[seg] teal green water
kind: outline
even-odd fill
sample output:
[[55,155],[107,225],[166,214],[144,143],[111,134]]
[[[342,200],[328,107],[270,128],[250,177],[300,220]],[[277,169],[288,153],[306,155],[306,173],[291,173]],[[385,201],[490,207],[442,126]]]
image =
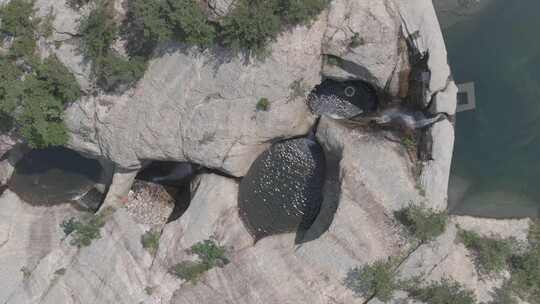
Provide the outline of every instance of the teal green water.
[[476,88],[477,110],[457,114],[456,139],[450,191],[450,209],[453,213],[502,218],[536,216],[540,214],[540,56],[540,0],[520,0],[516,1],[497,1],[480,16],[471,21],[446,29],[445,34],[450,62],[456,83],[474,81]]

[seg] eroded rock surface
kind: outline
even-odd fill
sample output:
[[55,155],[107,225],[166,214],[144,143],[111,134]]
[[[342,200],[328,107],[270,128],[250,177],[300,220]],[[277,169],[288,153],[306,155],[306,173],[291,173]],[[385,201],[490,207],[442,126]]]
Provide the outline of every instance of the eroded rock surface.
[[[68,126],[72,132],[70,147],[110,159],[124,168],[137,168],[144,159],[186,161],[217,169],[239,176],[243,176],[256,156],[266,148],[270,140],[279,137],[285,138],[307,133],[314,119],[304,101],[305,96],[296,96],[290,87],[296,80],[308,88],[320,83],[320,70],[321,62],[320,43],[325,25],[324,20],[318,20],[310,27],[298,27],[281,35],[271,47],[271,55],[263,61],[248,61],[240,56],[232,56],[223,49],[208,50],[202,53],[179,46],[171,46],[163,50],[160,57],[152,61],[145,76],[136,88],[122,96],[102,96],[87,98],[71,106],[66,113]],[[256,104],[261,97],[270,100],[269,111],[257,111]]]
[[[201,52],[181,46],[164,46],[151,62],[149,70],[135,88],[120,96],[99,95],[86,97],[70,106],[66,113],[66,121],[71,133],[70,147],[115,164],[115,173],[104,206],[116,206],[118,210],[101,231],[103,237],[82,250],[69,245],[69,239],[61,240],[58,223],[67,213],[63,211],[52,220],[47,218],[52,228],[42,230],[56,236],[54,244],[44,243],[38,251],[28,250],[27,260],[33,262],[30,274],[23,278],[20,269],[22,258],[13,254],[29,247],[28,234],[20,235],[20,245],[0,245],[0,259],[7,258],[11,266],[0,269],[0,282],[9,282],[0,293],[1,303],[101,303],[161,303],[192,304],[210,303],[255,304],[311,303],[315,304],[364,303],[365,299],[356,296],[342,284],[347,272],[353,267],[407,252],[411,249],[392,213],[412,203],[424,202],[437,209],[445,209],[448,179],[453,143],[453,126],[446,118],[427,130],[433,140],[432,158],[426,162],[418,180],[414,175],[419,163],[410,158],[404,145],[387,131],[365,129],[322,117],[316,135],[326,154],[327,176],[323,189],[324,201],[315,222],[305,233],[288,233],[265,238],[256,243],[243,225],[238,212],[238,180],[215,174],[200,174],[191,184],[193,196],[188,209],[179,219],[165,225],[155,258],[141,246],[141,236],[148,228],[135,222],[122,208],[142,163],[151,160],[182,161],[194,163],[239,177],[244,176],[254,160],[275,140],[305,135],[313,126],[316,118],[305,105],[306,94],[325,77],[366,81],[387,95],[406,97],[410,62],[406,39],[413,38],[419,51],[429,53],[428,66],[431,76],[424,106],[431,100],[432,112],[453,115],[456,101],[444,44],[431,2],[426,0],[334,0],[331,6],[310,27],[300,26],[286,31],[271,45],[269,57],[263,61],[232,56],[222,48]],[[489,289],[501,282],[482,282],[472,268],[472,260],[463,246],[455,243],[456,228],[453,224],[435,243],[418,247],[399,269],[404,277],[424,273],[425,281],[450,276],[472,288],[483,299],[489,299]],[[55,53],[77,75],[80,82],[88,81],[87,67],[76,53],[76,41],[71,34],[77,24],[77,14],[59,1],[38,0],[40,14],[47,13],[51,4],[57,14],[53,39],[64,42]],[[189,251],[192,245],[211,238],[228,249],[229,265],[208,271],[196,285],[170,275],[169,269],[177,263],[195,258]],[[6,191],[0,200],[11,200],[0,223],[8,228],[0,230],[6,240],[15,221],[22,227],[30,226],[25,213],[13,211],[14,194]],[[269,111],[257,111],[256,104],[261,97],[270,100]],[[209,1],[216,13],[226,8],[230,1]],[[396,299],[405,300],[406,294],[396,293]],[[294,88],[307,88],[305,93]]]

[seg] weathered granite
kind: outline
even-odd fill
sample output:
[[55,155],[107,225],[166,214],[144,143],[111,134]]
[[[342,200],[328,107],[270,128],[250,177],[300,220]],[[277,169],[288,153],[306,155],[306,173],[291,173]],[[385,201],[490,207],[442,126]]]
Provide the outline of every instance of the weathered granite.
[[404,41],[400,30],[401,22],[397,8],[394,1],[388,0],[355,1],[351,0],[336,0],[331,3],[328,14],[328,25],[324,37],[322,53],[339,58],[337,64],[326,62],[322,73],[327,77],[340,80],[349,79],[357,79],[366,81],[381,89],[387,89],[390,94],[396,96],[400,94],[400,82],[407,82],[406,75],[402,71],[408,69],[408,61],[407,48],[403,45]]
[[[271,47],[271,55],[263,61],[256,61],[228,54],[225,50],[217,49],[201,52],[179,46],[171,46],[163,50],[161,55],[150,63],[149,69],[137,87],[122,96],[101,96],[85,98],[71,106],[66,113],[66,121],[72,135],[70,147],[110,159],[124,168],[138,168],[143,159],[187,161],[218,169],[237,176],[242,176],[259,153],[268,146],[268,141],[275,138],[296,136],[307,132],[315,120],[303,100],[305,96],[294,96],[290,85],[299,80],[309,89],[320,82],[321,51],[320,44],[325,23],[322,19],[307,27],[298,27],[283,33]],[[268,98],[271,104],[269,111],[257,111],[256,104],[262,97]]]
[[[51,252],[57,250],[64,235],[59,224],[66,218],[79,214],[71,205],[67,204],[49,207],[43,206],[36,207],[25,203],[13,192],[7,189],[0,198],[0,281],[2,285],[0,292],[0,302],[5,303],[18,292],[14,291],[28,285],[22,269],[32,273],[42,259]],[[9,303],[30,303],[23,301]]]

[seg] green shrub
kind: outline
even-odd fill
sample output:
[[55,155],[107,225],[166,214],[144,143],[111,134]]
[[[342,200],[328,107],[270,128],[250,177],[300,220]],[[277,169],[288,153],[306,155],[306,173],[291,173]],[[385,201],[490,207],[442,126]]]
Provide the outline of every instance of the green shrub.
[[512,257],[511,269],[511,281],[510,285],[513,291],[522,298],[534,304],[540,303],[540,247],[535,246],[531,249],[522,255]]
[[476,299],[474,293],[471,291],[466,289],[459,283],[449,279],[443,279],[438,282],[434,282],[427,286],[423,287],[414,287],[408,290],[410,298],[430,304],[476,304]]
[[532,223],[529,230],[528,236],[528,240],[531,245],[531,246],[536,247],[540,246],[540,219],[534,219]]
[[[36,46],[36,39],[39,28],[40,19],[34,16],[34,1],[24,0],[14,0],[0,8],[0,39],[11,35],[14,39],[7,58],[0,56],[0,118],[3,130],[14,128],[32,148],[42,148],[53,145],[61,145],[66,143],[68,138],[67,132],[63,122],[63,112],[66,104],[80,98],[80,89],[73,75],[55,58],[51,57],[42,61],[34,54]],[[44,19],[44,23],[52,23],[52,17]]]
[[486,304],[519,304],[518,300],[517,300],[512,291],[511,286],[509,286],[508,282],[505,282],[500,288],[496,288],[492,293],[492,297],[493,297],[492,301],[491,301]]
[[94,10],[91,11],[88,16],[82,19],[79,28],[79,32],[82,37],[82,49],[84,56],[94,61],[105,57],[109,54],[110,49],[116,38],[118,33],[118,28],[113,15],[110,5],[104,1],[100,1]]
[[73,75],[55,58],[51,57],[34,66],[35,73],[26,75],[22,81],[23,72],[16,65],[5,58],[0,59],[0,97],[0,111],[16,128],[19,133],[31,147],[38,148],[66,144],[68,137],[63,121],[63,113],[65,104],[75,100],[80,97],[80,89]]
[[96,81],[99,87],[108,92],[120,92],[134,85],[144,74],[147,65],[146,61],[139,57],[135,58],[127,59],[117,55],[109,54],[106,56],[98,59],[94,64],[96,72]]
[[414,205],[412,204],[408,207],[395,213],[398,221],[402,223],[415,238],[422,242],[427,242],[431,241],[443,233],[446,229],[448,221],[448,216],[446,212],[437,212],[422,205]]
[[159,242],[161,234],[159,231],[154,230],[150,230],[141,236],[141,243],[143,247],[144,248],[148,250],[152,255],[156,254],[157,251],[159,247]]
[[328,0],[278,0],[278,11],[279,15],[283,18],[284,22],[288,24],[299,24],[306,23],[310,21],[317,16],[320,12],[326,8],[330,1]]
[[238,51],[244,49],[251,50],[258,54],[262,54],[265,49],[268,42],[275,38],[281,28],[281,22],[279,16],[275,13],[278,8],[276,1],[255,0],[257,1],[242,0],[238,1],[233,11],[226,16],[223,21],[222,38],[224,45]]
[[173,266],[169,271],[172,274],[187,281],[194,283],[196,283],[202,274],[215,267],[222,267],[230,262],[229,261],[226,256],[226,252],[225,248],[218,245],[212,240],[205,240],[204,242],[200,242],[192,246],[190,251],[198,256],[199,261],[184,261]]
[[81,96],[81,90],[73,74],[55,57],[51,56],[44,60],[38,67],[36,71],[38,79],[46,84],[50,93],[58,99],[64,104],[78,100]]
[[169,272],[174,275],[180,278],[195,284],[202,275],[203,274],[210,269],[205,264],[201,262],[183,261],[183,262],[176,264]]
[[128,2],[128,11],[126,20],[122,29],[122,34],[126,37],[128,53],[133,56],[149,56],[158,42],[165,42],[171,40],[173,36],[172,30],[167,18],[167,6],[165,1],[149,0],[133,0]]
[[208,21],[204,13],[196,0],[175,0],[173,1],[168,1],[167,15],[173,34],[177,40],[191,45],[208,46],[212,44],[216,34],[215,29]]
[[459,235],[461,242],[470,250],[474,253],[480,273],[488,274],[499,273],[505,269],[507,264],[507,261],[512,254],[512,244],[510,241],[498,239],[483,237],[472,231],[460,230]]
[[136,56],[149,56],[158,42],[178,41],[183,43],[205,47],[212,45],[216,36],[216,28],[208,20],[199,3],[194,0],[172,0],[168,1],[152,0],[134,0],[129,3],[128,12],[128,17],[122,32],[127,37],[129,54]]
[[33,56],[36,48],[36,41],[35,32],[37,29],[41,19],[34,17],[34,0],[13,0],[0,7],[0,36],[0,41],[9,36],[13,37],[13,45],[10,50],[10,56],[18,58],[21,57],[28,57]]
[[390,261],[377,261],[372,264],[354,268],[348,272],[347,276],[344,282],[345,286],[353,291],[358,296],[362,296],[367,299],[375,297],[376,298],[383,302],[387,302],[391,299],[394,292],[398,287],[398,282],[396,282],[394,270],[395,265]]
[[212,240],[206,240],[196,244],[191,247],[191,252],[196,255],[201,259],[203,263],[207,264],[211,268],[216,267],[216,266],[220,267],[229,263],[229,261],[226,256],[226,251],[224,247],[218,245]]
[[270,107],[270,101],[266,98],[260,98],[258,102],[257,101],[256,109],[259,111],[268,111]]
[[81,22],[80,33],[82,36],[82,49],[85,56],[92,61],[92,70],[98,86],[107,92],[121,92],[135,84],[143,75],[146,68],[146,60],[139,57],[134,57],[130,59],[125,58],[117,54],[112,50],[112,46],[118,34],[118,27],[114,19],[111,4],[110,2],[101,1],[93,11]]
[[74,218],[69,219],[62,222],[61,227],[66,235],[71,235],[72,239],[70,243],[71,245],[76,246],[80,248],[89,246],[93,240],[101,238],[100,230],[105,224],[106,215],[102,213],[103,214],[93,214],[85,218],[79,220]]

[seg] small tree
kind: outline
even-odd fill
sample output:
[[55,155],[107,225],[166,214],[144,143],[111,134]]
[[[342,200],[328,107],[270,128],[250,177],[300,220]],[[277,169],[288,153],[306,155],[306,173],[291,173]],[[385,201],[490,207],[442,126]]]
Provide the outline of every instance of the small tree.
[[445,232],[448,221],[448,216],[446,212],[437,212],[422,205],[418,205],[410,204],[408,208],[398,211],[395,215],[398,221],[402,223],[414,237],[422,243],[428,242],[433,240],[440,235]]
[[487,274],[498,273],[505,269],[507,264],[507,261],[512,254],[512,244],[510,241],[506,240],[492,238],[482,237],[475,232],[460,229],[459,234],[460,239],[466,247],[474,253],[476,260],[481,272]]
[[263,97],[262,99],[261,97],[257,103],[256,108],[258,111],[268,111],[270,108],[270,101],[266,98]]
[[143,247],[144,248],[148,250],[152,255],[155,255],[159,247],[159,242],[161,234],[159,231],[154,230],[150,230],[141,236],[141,243]]
[[215,267],[222,267],[229,263],[229,261],[226,256],[226,251],[224,247],[218,245],[212,240],[206,240],[196,244],[191,247],[190,252],[197,255],[200,261],[184,261],[177,264],[169,270],[170,273],[178,277],[191,282],[196,283],[202,274]]
[[348,272],[347,276],[344,282],[345,286],[353,291],[356,295],[365,297],[366,299],[376,298],[383,302],[387,302],[391,299],[394,292],[398,287],[398,283],[395,278],[394,268],[395,266],[393,262],[389,261],[377,261],[372,264],[354,268]]
[[411,288],[408,292],[410,297],[416,300],[431,304],[476,304],[476,298],[474,294],[471,290],[466,289],[459,283],[450,279],[443,279],[438,282],[433,282],[427,286],[421,287],[420,286]]

